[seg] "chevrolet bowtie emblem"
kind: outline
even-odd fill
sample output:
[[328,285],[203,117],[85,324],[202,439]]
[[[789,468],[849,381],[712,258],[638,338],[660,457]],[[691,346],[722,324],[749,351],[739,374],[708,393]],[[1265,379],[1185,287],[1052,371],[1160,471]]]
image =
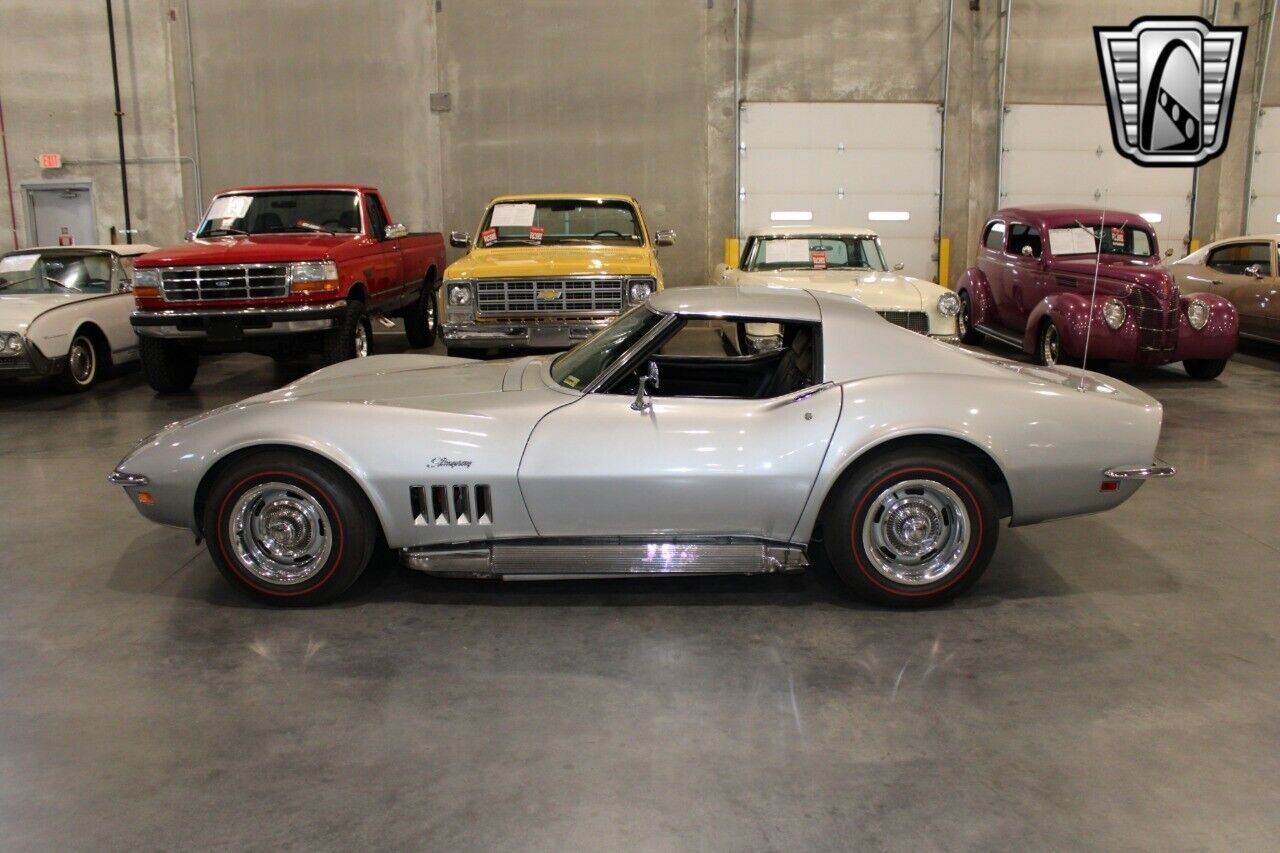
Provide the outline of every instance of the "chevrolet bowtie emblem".
[[553,301],[559,299],[561,296],[561,291],[554,289],[543,289],[538,292],[537,297],[539,301]]
[[1121,155],[1143,166],[1197,167],[1220,155],[1226,147],[1247,27],[1217,27],[1200,18],[1150,16],[1137,19],[1128,28],[1094,27],[1095,39],[1115,147]]

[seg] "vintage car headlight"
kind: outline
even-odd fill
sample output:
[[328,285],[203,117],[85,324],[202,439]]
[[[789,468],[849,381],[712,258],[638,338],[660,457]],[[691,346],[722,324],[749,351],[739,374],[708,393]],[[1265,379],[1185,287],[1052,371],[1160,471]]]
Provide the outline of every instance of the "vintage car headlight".
[[340,288],[336,263],[332,261],[307,261],[288,264],[288,273],[291,293],[314,293],[337,292]]
[[644,278],[646,279],[631,279],[628,288],[628,298],[633,303],[638,303],[644,301],[654,290],[657,282],[653,279]]
[[453,306],[466,306],[471,304],[472,300],[472,290],[468,283],[451,283],[448,289],[448,303]]
[[1194,330],[1199,331],[1203,329],[1208,323],[1210,313],[1208,304],[1200,299],[1195,299],[1187,304],[1186,312],[1188,321]]
[[161,297],[161,271],[157,269],[136,268],[134,272],[133,283],[133,292],[135,297],[156,298]]
[[1119,300],[1113,297],[1106,300],[1102,309],[1102,314],[1105,324],[1112,330],[1117,330],[1124,324],[1126,317],[1126,310],[1124,304]]
[[21,353],[23,349],[24,344],[22,336],[16,333],[8,333],[0,332],[0,354],[13,355]]
[[945,316],[951,317],[956,316],[960,313],[961,307],[961,303],[957,294],[951,291],[947,291],[940,295],[937,302],[937,310]]

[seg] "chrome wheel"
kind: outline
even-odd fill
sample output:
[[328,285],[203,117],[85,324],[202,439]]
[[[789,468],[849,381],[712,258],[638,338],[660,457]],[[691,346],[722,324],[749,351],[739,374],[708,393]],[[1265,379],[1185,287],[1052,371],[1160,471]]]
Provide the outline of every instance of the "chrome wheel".
[[959,337],[964,338],[969,332],[969,313],[970,307],[967,295],[962,293],[960,296],[961,307],[956,319],[957,321],[957,333]]
[[1041,333],[1040,342],[1040,353],[1042,363],[1049,366],[1057,365],[1060,355],[1060,338],[1055,326],[1051,322],[1046,324]]
[[361,358],[368,356],[369,352],[369,332],[363,319],[359,319],[356,324],[353,343],[354,349],[354,357]]
[[243,569],[261,580],[278,585],[294,585],[310,579],[324,567],[333,545],[333,534],[329,517],[316,497],[296,485],[273,481],[255,485],[240,495],[227,518],[227,539],[237,560]]
[[934,480],[912,479],[890,485],[876,496],[865,515],[862,527],[862,546],[877,572],[895,583],[912,586],[931,584],[945,578],[959,566],[968,550],[971,538],[971,527],[967,507],[952,489]]
[[82,336],[74,339],[68,353],[68,371],[73,381],[80,386],[89,386],[93,381],[96,374],[96,351],[91,341]]

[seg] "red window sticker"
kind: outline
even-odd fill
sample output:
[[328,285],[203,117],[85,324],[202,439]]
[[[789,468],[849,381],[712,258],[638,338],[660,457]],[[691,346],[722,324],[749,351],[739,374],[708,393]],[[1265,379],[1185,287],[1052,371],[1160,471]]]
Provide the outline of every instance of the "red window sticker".
[[544,227],[534,226],[529,227],[529,239],[536,244],[542,241],[545,231]]
[[1119,245],[1123,245],[1125,240],[1124,228],[1114,226],[1110,228],[1111,243]]
[[497,233],[496,228],[489,228],[481,232],[481,241],[484,246],[489,246],[496,242],[497,238]]
[[809,252],[813,268],[818,269],[825,269],[827,266],[827,254],[825,250],[817,250]]

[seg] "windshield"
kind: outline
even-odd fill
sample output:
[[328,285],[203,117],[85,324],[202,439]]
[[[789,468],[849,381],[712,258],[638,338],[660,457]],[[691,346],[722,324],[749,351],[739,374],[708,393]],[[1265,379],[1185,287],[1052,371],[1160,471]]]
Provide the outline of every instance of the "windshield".
[[1098,253],[1098,241],[1101,236],[1101,252],[1105,254],[1150,257],[1157,254],[1154,237],[1145,229],[1131,225],[1110,225],[1089,224],[1053,228],[1049,230],[1050,251],[1055,256],[1078,255],[1093,255]]
[[630,245],[644,245],[644,237],[635,208],[629,203],[617,200],[567,199],[563,200],[539,200],[496,203],[486,214],[477,245],[483,247],[499,245],[580,244],[620,243]]
[[552,364],[550,370],[554,380],[565,387],[579,389],[586,387],[608,368],[623,354],[666,316],[655,311],[642,304],[633,308],[604,329],[557,358]]
[[102,294],[110,292],[111,274],[111,257],[108,253],[72,252],[11,252],[0,259],[0,294],[24,294],[71,293]]
[[258,193],[238,193],[219,196],[214,199],[197,233],[198,237],[326,231],[341,234],[357,234],[361,232],[359,194],[353,191],[274,191]]
[[788,235],[784,236],[753,238],[744,269],[750,271],[797,269],[863,269],[886,271],[887,267],[877,238],[861,236]]

